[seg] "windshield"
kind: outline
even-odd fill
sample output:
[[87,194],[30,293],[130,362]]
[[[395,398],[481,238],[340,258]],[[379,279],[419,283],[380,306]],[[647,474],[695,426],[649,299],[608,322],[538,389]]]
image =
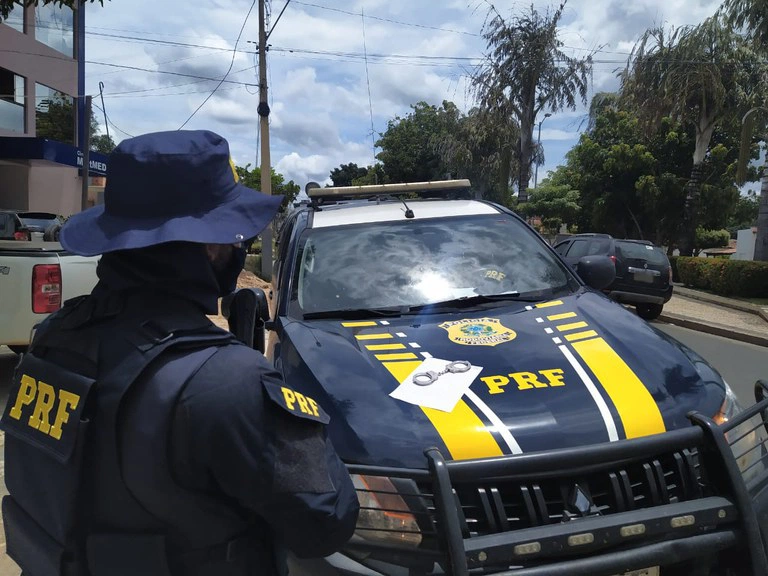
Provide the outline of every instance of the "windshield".
[[569,292],[578,287],[573,278],[539,238],[516,219],[504,214],[401,221],[307,230],[300,240],[292,282],[291,313],[313,313],[342,310],[419,306],[481,295],[508,294],[531,295],[544,299],[565,290]]
[[668,265],[668,260],[663,251],[656,247],[649,245],[631,242],[616,241],[616,244],[621,253],[625,258],[640,259],[652,264],[663,265]]
[[43,232],[51,225],[58,221],[58,216],[53,214],[37,213],[19,213],[18,215],[25,227],[32,231],[39,232]]

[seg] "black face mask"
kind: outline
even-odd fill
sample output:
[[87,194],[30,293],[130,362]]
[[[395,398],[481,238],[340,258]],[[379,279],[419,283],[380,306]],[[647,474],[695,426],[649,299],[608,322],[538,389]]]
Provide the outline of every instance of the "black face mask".
[[236,290],[238,278],[245,264],[247,252],[246,247],[233,248],[231,259],[222,265],[212,264],[212,268],[219,287],[219,295],[223,297],[228,295]]

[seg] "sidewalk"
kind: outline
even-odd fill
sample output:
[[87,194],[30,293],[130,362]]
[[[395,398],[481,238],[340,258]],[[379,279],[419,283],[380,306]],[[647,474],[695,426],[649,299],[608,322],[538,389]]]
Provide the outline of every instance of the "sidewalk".
[[659,320],[695,330],[768,347],[768,307],[760,307],[750,303],[722,297],[675,285],[672,299],[664,306],[664,310]]

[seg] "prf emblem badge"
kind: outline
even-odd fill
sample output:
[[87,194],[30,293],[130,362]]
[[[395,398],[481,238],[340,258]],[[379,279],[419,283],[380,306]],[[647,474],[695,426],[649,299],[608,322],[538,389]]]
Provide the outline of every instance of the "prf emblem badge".
[[458,344],[476,346],[494,346],[511,341],[516,338],[516,333],[512,330],[502,325],[498,319],[490,318],[481,318],[477,319],[465,319],[447,322],[438,325],[442,328],[448,331],[448,335],[450,340]]

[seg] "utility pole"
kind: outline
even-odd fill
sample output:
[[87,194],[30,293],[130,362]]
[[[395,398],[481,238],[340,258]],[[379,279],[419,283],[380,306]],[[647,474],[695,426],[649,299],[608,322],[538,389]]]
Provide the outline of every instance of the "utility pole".
[[85,98],[83,126],[83,139],[82,146],[83,164],[82,169],[81,210],[86,210],[88,206],[89,171],[90,167],[90,125],[92,105],[92,96],[88,95]]
[[[267,37],[265,27],[265,0],[259,0],[259,42],[258,46],[259,66],[259,104],[257,110],[260,121],[261,161],[260,167],[261,171],[261,191],[266,194],[271,194],[271,167],[269,133],[269,111],[267,85],[266,54],[267,50]],[[261,271],[264,279],[271,280],[272,276],[272,240],[273,236],[272,223],[264,229],[261,235],[262,243]]]
[[[546,113],[543,118],[538,124],[538,128],[537,145],[540,153],[541,141],[541,127],[545,119],[551,116],[551,113]],[[534,185],[534,189],[537,189],[538,175],[538,161],[535,166]]]

